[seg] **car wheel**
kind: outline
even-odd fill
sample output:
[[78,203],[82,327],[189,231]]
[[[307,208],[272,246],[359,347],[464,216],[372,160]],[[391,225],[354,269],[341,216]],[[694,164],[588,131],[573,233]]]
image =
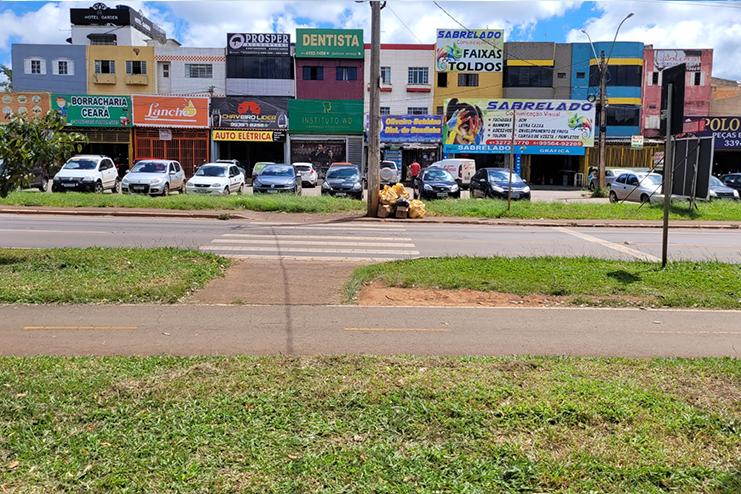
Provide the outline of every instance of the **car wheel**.
[[239,189],[238,187],[237,193],[238,195],[242,195],[243,194],[245,190],[245,185],[243,181],[240,185]]
[[170,192],[169,187],[169,183],[165,183],[164,188],[163,186],[162,196],[165,197],[169,196]]
[[117,194],[121,194],[121,183],[120,179],[117,178],[115,181],[114,186],[112,190],[113,193]]
[[614,191],[610,191],[609,195],[609,199],[610,203],[614,203],[618,202],[618,199],[617,195]]
[[227,186],[225,186],[223,193],[223,195],[227,196],[230,195],[230,192],[228,184]]
[[649,196],[646,194],[642,194],[640,197],[640,202],[643,203],[648,203],[650,200]]
[[47,178],[42,178],[41,184],[39,185],[39,189],[41,192],[45,192],[48,190],[48,186],[49,182]]
[[94,192],[97,194],[101,194],[104,192],[104,188],[101,181],[97,181],[94,187]]

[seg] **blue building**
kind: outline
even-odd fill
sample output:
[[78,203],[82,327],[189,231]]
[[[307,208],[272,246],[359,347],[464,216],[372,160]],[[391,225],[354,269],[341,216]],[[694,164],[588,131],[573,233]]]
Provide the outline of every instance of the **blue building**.
[[12,53],[13,89],[19,92],[51,92],[67,94],[87,94],[86,53],[86,46],[60,45],[12,44]]
[[[608,139],[617,139],[621,140],[640,133],[642,75],[644,44],[639,42],[615,42],[608,65],[607,84],[606,134]],[[592,99],[599,100],[600,84],[599,58],[595,59],[595,55],[589,43],[573,43],[571,75],[571,99]],[[612,42],[594,42],[594,48],[598,58],[604,50],[606,59],[610,54]],[[600,127],[596,125],[597,133]]]

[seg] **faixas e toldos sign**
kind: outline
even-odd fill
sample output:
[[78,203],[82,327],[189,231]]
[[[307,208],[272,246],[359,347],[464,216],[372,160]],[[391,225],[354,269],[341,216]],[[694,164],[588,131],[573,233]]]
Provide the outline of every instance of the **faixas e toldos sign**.
[[152,95],[132,95],[134,111],[133,121],[135,126],[163,127],[178,127],[205,128],[209,127],[209,97],[187,97]]

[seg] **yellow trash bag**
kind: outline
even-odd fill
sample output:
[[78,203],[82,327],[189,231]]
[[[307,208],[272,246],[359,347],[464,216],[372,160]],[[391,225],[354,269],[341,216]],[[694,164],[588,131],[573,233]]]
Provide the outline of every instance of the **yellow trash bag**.
[[389,186],[385,186],[379,193],[379,202],[384,205],[395,205],[396,201],[398,197],[397,193]]
[[411,200],[409,207],[409,212],[408,214],[410,218],[424,218],[426,213],[425,205],[422,201],[418,200]]
[[396,193],[399,198],[410,199],[410,195],[408,191],[406,189],[401,183],[396,183],[392,188],[392,190]]

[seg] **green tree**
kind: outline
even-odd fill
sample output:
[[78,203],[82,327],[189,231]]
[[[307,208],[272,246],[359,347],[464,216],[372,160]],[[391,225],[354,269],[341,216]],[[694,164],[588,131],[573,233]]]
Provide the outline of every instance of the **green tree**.
[[13,92],[12,77],[12,69],[5,65],[0,65],[0,75],[5,76],[6,80],[1,82],[0,83],[0,90],[7,92]]
[[0,173],[0,197],[6,197],[8,193],[29,179],[34,168],[41,166],[46,167],[50,175],[54,175],[64,163],[76,152],[80,152],[88,140],[87,136],[76,132],[64,132],[65,121],[58,110],[53,110],[41,117],[30,117],[26,114],[12,114],[6,117],[8,123],[0,126],[0,159],[3,163]]

